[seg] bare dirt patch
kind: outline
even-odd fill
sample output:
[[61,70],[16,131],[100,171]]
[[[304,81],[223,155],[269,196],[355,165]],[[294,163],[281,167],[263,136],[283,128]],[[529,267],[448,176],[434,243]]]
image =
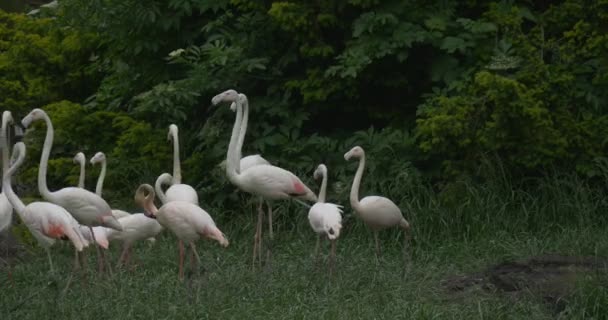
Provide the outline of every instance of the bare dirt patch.
[[567,302],[567,297],[574,292],[578,280],[585,276],[607,274],[608,268],[608,259],[597,257],[554,255],[541,255],[518,260],[504,262],[490,266],[481,272],[466,275],[452,276],[443,280],[441,284],[444,289],[454,297],[462,297],[477,292],[512,294],[516,296],[523,293],[536,295],[540,297],[559,311],[563,310]]

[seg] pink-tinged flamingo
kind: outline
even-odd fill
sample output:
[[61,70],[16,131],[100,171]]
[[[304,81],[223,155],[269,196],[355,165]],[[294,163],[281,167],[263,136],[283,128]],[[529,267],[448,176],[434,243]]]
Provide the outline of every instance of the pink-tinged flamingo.
[[[10,227],[12,221],[13,207],[4,192],[4,187],[2,187],[2,193],[0,193],[0,234],[6,230]],[[8,132],[8,128],[7,127],[9,122],[12,121],[12,116],[10,111],[4,111],[2,118],[2,130]],[[7,172],[9,168],[9,152],[7,149],[6,155],[3,151],[2,158],[2,168],[3,172]],[[8,133],[6,139],[8,140]],[[8,141],[7,145],[8,148]]]
[[[266,200],[299,199],[311,201],[316,201],[317,197],[299,178],[292,173],[279,167],[268,164],[262,164],[250,167],[244,170],[240,167],[241,146],[239,146],[238,135],[246,133],[248,118],[248,102],[246,96],[238,93],[234,90],[230,89],[215,96],[212,100],[212,104],[216,105],[221,102],[236,102],[237,113],[227,153],[227,159],[226,172],[230,181],[240,189],[246,192],[259,196]],[[254,250],[253,258],[255,263],[256,251],[261,249],[261,234],[263,215],[264,213],[261,206],[258,206],[258,221],[256,229],[256,237],[254,240]],[[270,215],[268,224],[272,223]],[[273,234],[269,234],[271,242]],[[270,256],[270,248],[268,248],[268,256]]]
[[[194,256],[196,256],[197,266],[195,270],[198,270],[198,264],[200,264],[200,258],[193,242],[201,238],[207,238],[218,241],[223,247],[227,247],[229,243],[224,234],[217,227],[210,215],[200,207],[189,202],[181,201],[171,201],[166,203],[159,209],[155,206],[154,201],[155,195],[154,188],[148,184],[141,184],[137,190],[135,196],[135,202],[144,208],[144,212],[148,216],[156,218],[161,225],[170,230],[182,241],[190,245],[190,248],[193,255],[191,258],[194,264]],[[183,270],[184,250],[180,246],[179,255],[179,269],[178,275],[181,280],[184,275]]]
[[[81,224],[88,226],[93,234],[92,227],[97,226],[103,226],[122,231],[122,227],[118,221],[112,214],[111,209],[105,200],[99,196],[89,191],[82,188],[72,187],[68,187],[52,192],[47,188],[46,175],[49,157],[53,142],[54,131],[51,120],[45,112],[41,109],[36,108],[30,112],[27,116],[22,119],[22,123],[23,127],[27,128],[35,121],[43,120],[47,126],[45,139],[41,157],[38,175],[38,188],[43,198],[64,208]],[[104,252],[98,248],[100,247],[95,245],[98,257],[100,271],[103,271],[103,266],[105,262]]]
[[347,162],[352,158],[359,158],[359,164],[352,185],[350,195],[350,203],[352,208],[359,216],[373,231],[376,247],[376,258],[379,259],[380,247],[378,233],[381,230],[396,226],[402,227],[404,233],[404,242],[403,247],[404,255],[404,259],[407,258],[407,243],[409,236],[410,225],[403,215],[401,211],[394,202],[385,197],[377,196],[369,196],[365,197],[359,201],[359,189],[365,165],[365,151],[359,146],[355,146],[343,156]]
[[[173,142],[173,175],[166,173],[161,174],[157,179],[155,185],[156,191],[162,203],[165,204],[170,201],[182,201],[189,202],[195,205],[199,205],[198,195],[195,189],[190,185],[181,183],[182,178],[181,171],[180,151],[179,142],[179,131],[177,125],[170,123],[167,138],[167,140]],[[162,187],[165,184],[170,185],[166,192],[163,192]],[[183,251],[183,242],[179,239],[178,244],[181,250]]]
[[331,249],[329,261],[329,269],[330,277],[333,272],[335,263],[336,247],[336,242],[342,228],[342,206],[331,203],[326,203],[327,173],[327,168],[324,164],[320,164],[314,172],[314,178],[318,180],[322,177],[322,182],[318,197],[318,201],[309,209],[308,217],[310,225],[315,233],[318,235],[315,251],[315,261],[318,261],[319,249],[321,239],[325,237],[331,242]]
[[[46,250],[51,273],[55,272],[54,271],[50,248],[56,240],[65,237],[69,238],[77,252],[81,252],[87,244],[79,230],[78,224],[65,209],[57,205],[47,202],[33,202],[25,206],[23,202],[16,196],[12,189],[10,178],[22,164],[25,158],[26,152],[25,143],[19,142],[13,147],[13,157],[16,158],[15,162],[3,176],[3,184],[6,195],[19,216],[24,223],[41,246]],[[6,150],[6,137],[2,137],[3,145],[3,150]]]

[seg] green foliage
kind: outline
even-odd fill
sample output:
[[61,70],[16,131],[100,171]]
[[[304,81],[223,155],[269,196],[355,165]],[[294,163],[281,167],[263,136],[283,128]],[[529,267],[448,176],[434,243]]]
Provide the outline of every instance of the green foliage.
[[29,108],[38,107],[51,102],[63,99],[81,100],[93,91],[97,82],[95,70],[88,66],[89,60],[96,44],[96,38],[89,34],[80,33],[74,30],[57,26],[56,22],[50,19],[33,19],[22,14],[11,14],[0,11],[0,109],[5,110],[11,110],[14,114],[25,113]]

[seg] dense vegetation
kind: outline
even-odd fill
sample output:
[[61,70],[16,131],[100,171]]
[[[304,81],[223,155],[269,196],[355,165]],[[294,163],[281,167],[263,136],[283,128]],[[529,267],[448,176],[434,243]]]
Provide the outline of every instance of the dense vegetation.
[[[42,10],[35,16],[0,11],[0,110],[11,110],[18,119],[37,106],[48,111],[57,134],[49,165],[50,189],[76,184],[78,171],[71,158],[80,150],[89,157],[103,150],[109,159],[104,195],[113,205],[134,210],[133,191],[142,182],[152,183],[160,173],[171,170],[171,147],[166,140],[167,128],[172,122],[180,127],[184,181],[196,187],[203,204],[214,210],[214,217],[228,225],[249,208],[253,199],[238,192],[226,179],[222,166],[234,117],[226,106],[211,107],[211,96],[231,87],[248,95],[251,106],[251,120],[243,154],[260,153],[269,161],[298,173],[311,186],[313,169],[322,161],[329,166],[329,197],[347,206],[346,222],[353,221],[346,199],[355,168],[342,157],[353,145],[360,145],[368,152],[368,166],[363,179],[363,192],[381,194],[394,199],[414,226],[414,250],[425,250],[443,240],[471,241],[497,234],[549,233],[566,227],[605,226],[608,128],[608,0],[519,1],[462,1],[340,0],[316,1],[183,0],[61,0],[59,8]],[[28,161],[16,181],[26,193],[35,197],[37,165],[42,144],[43,129],[27,135]],[[293,223],[292,215],[278,215],[279,224],[298,229],[304,220]],[[231,231],[250,240],[250,224]],[[88,169],[87,185],[91,187],[99,169]],[[295,209],[294,204],[282,203],[279,210]]]

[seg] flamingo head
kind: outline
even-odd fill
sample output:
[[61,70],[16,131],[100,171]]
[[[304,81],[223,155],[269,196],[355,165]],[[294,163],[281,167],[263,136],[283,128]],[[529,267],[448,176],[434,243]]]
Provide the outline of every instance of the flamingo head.
[[2,127],[5,128],[6,128],[7,125],[13,123],[13,119],[11,111],[4,111],[2,115]]
[[78,152],[73,158],[73,163],[81,164],[85,163],[85,156],[83,152]]
[[178,137],[178,129],[177,125],[173,124],[172,123],[169,127],[168,135],[167,136],[167,140],[170,141],[175,138]]
[[106,161],[106,157],[104,153],[102,152],[98,152],[90,159],[90,163],[93,165]]
[[136,204],[140,206],[144,209],[144,214],[151,218],[156,218],[155,214],[158,210],[154,205],[154,201],[155,193],[154,189],[151,185],[147,184],[141,184],[136,191],[134,199]]
[[314,172],[313,177],[317,180],[323,178],[327,173],[327,168],[324,164],[320,164]]
[[238,100],[239,95],[237,91],[233,89],[229,89],[217,95],[212,98],[212,105],[216,105],[222,102],[234,102]]
[[348,161],[353,157],[356,158],[360,158],[364,156],[365,154],[363,148],[359,146],[356,146],[351,149],[351,150],[344,154],[344,158],[347,162]]
[[28,115],[23,118],[21,122],[23,126],[23,127],[27,129],[31,124],[31,123],[39,120],[44,119],[44,118],[46,114],[42,109],[36,108],[31,111]]

